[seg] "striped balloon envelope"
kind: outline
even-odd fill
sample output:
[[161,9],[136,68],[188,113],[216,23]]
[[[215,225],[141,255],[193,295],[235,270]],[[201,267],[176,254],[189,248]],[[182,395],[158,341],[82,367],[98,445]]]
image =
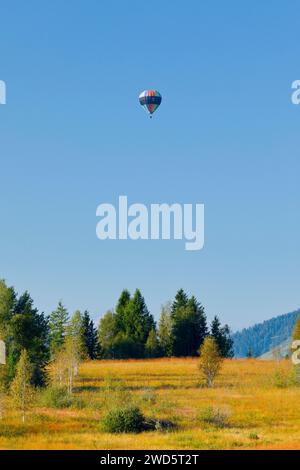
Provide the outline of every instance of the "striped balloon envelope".
[[146,111],[146,112],[150,114],[150,118],[152,115],[156,110],[159,106],[161,104],[162,98],[161,94],[158,91],[154,90],[144,90],[139,96],[139,101],[140,103]]

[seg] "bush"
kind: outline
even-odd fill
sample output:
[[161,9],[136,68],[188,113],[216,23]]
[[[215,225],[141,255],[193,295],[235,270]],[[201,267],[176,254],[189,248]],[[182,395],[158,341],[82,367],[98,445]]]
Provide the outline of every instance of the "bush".
[[145,428],[145,420],[143,415],[138,407],[132,406],[128,406],[124,407],[116,408],[107,413],[103,420],[103,427],[106,432],[115,433],[137,433],[142,432]]
[[286,388],[290,387],[299,386],[300,383],[299,370],[297,367],[293,367],[292,369],[288,370],[284,370],[280,368],[277,369],[274,373],[272,380],[274,386],[278,388]]
[[249,435],[249,439],[255,440],[259,440],[259,436],[255,433],[250,433]]
[[46,407],[55,408],[67,408],[72,406],[73,402],[72,398],[68,393],[67,389],[65,388],[54,387],[50,387],[46,389],[45,390],[42,395],[42,405]]
[[175,430],[177,426],[172,421],[168,420],[167,420],[148,419],[145,423],[145,430],[151,431],[166,432],[170,432]]
[[229,419],[231,415],[230,411],[225,409],[222,410],[218,408],[215,408],[211,406],[210,406],[201,411],[199,418],[203,423],[211,424],[219,428],[229,427]]

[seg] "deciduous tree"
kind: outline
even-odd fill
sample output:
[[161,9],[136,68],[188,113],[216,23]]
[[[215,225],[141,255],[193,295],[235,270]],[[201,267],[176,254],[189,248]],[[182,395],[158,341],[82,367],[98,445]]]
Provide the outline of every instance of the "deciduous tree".
[[199,368],[202,376],[205,380],[208,387],[212,387],[215,379],[219,373],[221,368],[222,362],[222,357],[219,350],[218,346],[214,338],[210,337],[206,337],[199,351],[200,357],[199,364]]
[[34,395],[34,391],[31,385],[32,367],[26,350],[24,349],[21,353],[19,361],[17,365],[16,374],[14,379],[11,385],[11,394],[14,402],[17,408],[21,410],[22,414],[22,421],[25,422],[26,413],[32,403]]

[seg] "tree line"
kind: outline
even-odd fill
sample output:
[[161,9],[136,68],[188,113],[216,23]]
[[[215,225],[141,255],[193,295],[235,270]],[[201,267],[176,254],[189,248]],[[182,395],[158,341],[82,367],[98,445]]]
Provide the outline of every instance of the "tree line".
[[[148,309],[144,298],[138,288],[132,296],[127,290],[123,290],[114,310],[106,312],[96,327],[87,310],[82,313],[78,310],[71,316],[63,303],[59,302],[57,308],[49,315],[38,312],[28,291],[18,296],[13,287],[8,287],[4,281],[0,279],[0,339],[4,340],[6,345],[6,365],[0,367],[0,379],[3,386],[9,386],[16,378],[19,359],[30,364],[30,381],[33,386],[44,386],[48,379],[47,366],[51,363],[58,383],[66,383],[70,392],[79,362],[85,360],[116,358],[120,359],[183,356],[196,356],[206,337],[212,337],[215,341],[222,357],[233,357],[229,326],[221,325],[219,319],[215,316],[209,328],[204,309],[194,296],[189,297],[181,288],[177,293],[173,302],[162,307],[160,318],[157,324]],[[26,356],[21,354],[26,350]]]
[[129,358],[185,356],[197,356],[200,347],[207,336],[214,338],[223,357],[233,357],[233,346],[228,325],[221,326],[219,318],[215,316],[209,329],[204,309],[194,296],[189,298],[182,288],[178,291],[173,302],[162,307],[160,318],[157,326],[153,317],[149,312],[141,292],[137,288],[132,297],[126,289],[122,292],[115,309],[107,312],[100,321],[98,335],[101,353],[103,358],[117,358],[122,359]]

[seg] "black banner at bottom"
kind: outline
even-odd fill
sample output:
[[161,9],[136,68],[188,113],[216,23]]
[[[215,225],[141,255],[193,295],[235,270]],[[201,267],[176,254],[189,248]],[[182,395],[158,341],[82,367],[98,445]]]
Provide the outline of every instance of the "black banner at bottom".
[[135,468],[162,465],[201,466],[202,468],[206,465],[213,463],[218,463],[234,465],[249,464],[258,462],[263,463],[275,462],[278,464],[282,463],[286,465],[288,461],[293,462],[299,462],[300,456],[300,451],[189,451],[182,451],[174,450],[162,451],[160,450],[154,451],[58,451],[0,451],[0,465],[2,469],[4,464],[18,463],[23,465],[30,464],[32,468],[40,468],[41,464],[45,463],[49,466],[56,466],[70,464],[83,465],[85,470],[88,464],[90,468],[99,468],[105,466],[120,466],[124,468]]

